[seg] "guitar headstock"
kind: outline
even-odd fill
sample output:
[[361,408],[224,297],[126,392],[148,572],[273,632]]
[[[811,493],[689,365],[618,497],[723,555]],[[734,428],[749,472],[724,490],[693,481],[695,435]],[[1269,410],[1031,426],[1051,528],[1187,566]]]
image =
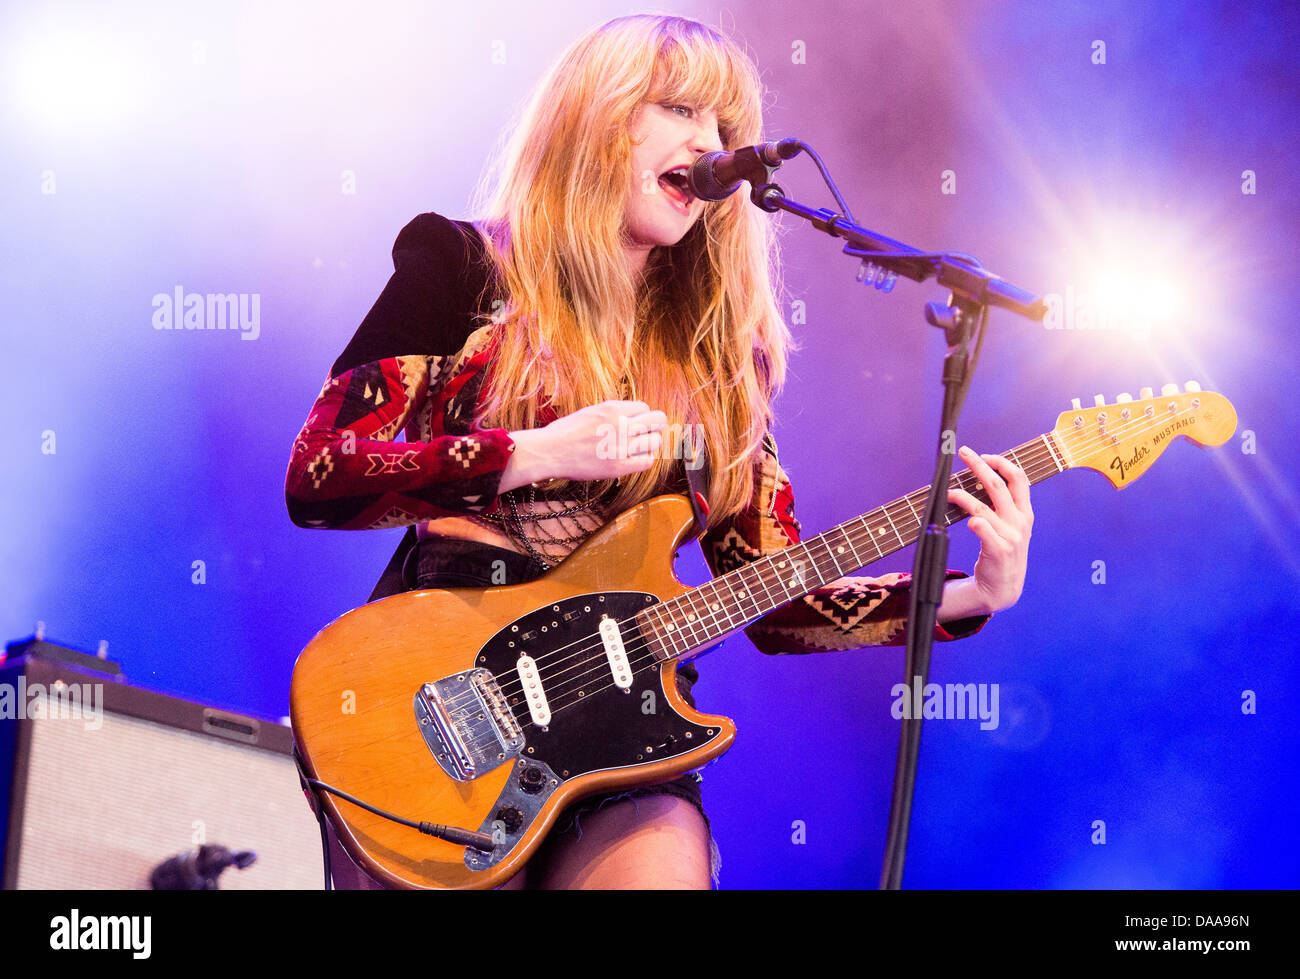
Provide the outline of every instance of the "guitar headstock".
[[1175,384],[1166,384],[1158,397],[1148,388],[1143,388],[1137,401],[1122,393],[1109,405],[1098,395],[1093,406],[1085,408],[1074,398],[1072,410],[1060,414],[1052,434],[1055,447],[1063,455],[1066,468],[1085,467],[1101,472],[1120,490],[1142,475],[1176,437],[1183,436],[1202,446],[1220,446],[1236,431],[1237,415],[1229,400],[1216,393],[1202,391],[1196,382],[1188,382],[1181,393]]

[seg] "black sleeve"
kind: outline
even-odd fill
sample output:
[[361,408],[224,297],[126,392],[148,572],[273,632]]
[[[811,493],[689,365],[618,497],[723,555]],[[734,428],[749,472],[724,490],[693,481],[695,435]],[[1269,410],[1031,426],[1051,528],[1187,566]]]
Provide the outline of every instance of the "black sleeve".
[[331,370],[332,379],[355,367],[397,356],[420,355],[450,355],[460,350],[473,327],[471,313],[476,310],[487,276],[481,239],[471,226],[431,212],[417,216],[400,231],[393,248],[394,274]]

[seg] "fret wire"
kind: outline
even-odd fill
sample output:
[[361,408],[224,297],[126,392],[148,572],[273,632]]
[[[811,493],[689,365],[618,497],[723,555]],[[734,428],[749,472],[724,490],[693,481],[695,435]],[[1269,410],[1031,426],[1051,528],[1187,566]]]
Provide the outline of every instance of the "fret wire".
[[884,552],[876,541],[876,536],[870,521],[866,518],[870,515],[865,514],[859,518],[857,522],[861,524],[862,528],[866,535],[866,540],[872,544],[877,553],[875,558],[870,559],[867,563],[871,563],[884,557]]
[[[813,549],[814,545],[822,548],[824,554],[824,546],[820,539],[821,535],[816,535],[809,540],[800,543],[808,562],[811,566],[813,571],[813,580],[824,584],[828,579],[817,554]],[[795,600],[821,584],[815,584],[810,587],[802,588],[798,594],[793,596]],[[804,582],[807,585],[809,576],[805,572],[803,576]],[[835,567],[833,558],[831,558],[832,567]]]
[[727,615],[727,629],[724,631],[729,631],[736,628],[736,623],[728,601],[722,596],[715,580],[709,583],[715,602],[719,607]]
[[847,528],[843,525],[840,526],[841,533],[848,545],[851,553],[852,553],[856,568],[860,568],[866,566],[862,562],[850,535]]
[[784,603],[777,600],[769,586],[769,576],[774,582],[780,583],[779,573],[775,567],[777,555],[772,555],[767,558],[759,572],[759,576],[765,593],[769,611]]
[[[884,524],[876,524],[869,526],[869,538],[876,547],[877,553],[877,560],[884,558],[886,555],[884,548],[880,544],[884,534],[876,531],[884,531],[886,528]],[[883,507],[879,509],[883,512]]]
[[697,589],[692,589],[683,596],[689,605],[690,612],[695,614],[693,619],[688,616],[687,620],[690,624],[692,648],[700,645],[708,638],[706,630],[703,639],[700,635],[702,624],[696,604]]
[[[685,605],[697,614],[693,621],[673,615],[661,604],[650,611],[660,621],[659,634],[667,636],[674,655],[682,654],[676,633],[689,629],[690,637],[681,637],[681,641],[698,645],[710,638],[709,626],[724,632],[736,628],[736,614],[744,621],[759,618],[779,605],[767,577],[781,584],[782,604],[793,599],[785,576],[776,567],[777,557],[793,566],[795,559],[789,549],[778,555],[772,555],[741,570],[740,578],[729,583],[729,595],[722,597],[717,582],[707,582],[718,611],[711,610],[708,598],[695,589],[685,595]],[[1065,470],[1049,433],[1003,454],[1025,471],[1032,483]],[[846,574],[827,536],[829,531],[794,545],[802,548],[803,555],[823,584],[832,581],[812,545],[816,544],[839,578]],[[928,489],[920,489],[873,511],[884,517],[900,548],[910,543],[889,512],[893,506],[906,504],[916,522],[915,532],[919,533],[921,525],[914,497],[928,494]],[[955,485],[988,502],[987,489],[974,490],[973,486],[981,481],[971,470],[953,475],[950,485]],[[875,526],[864,515],[856,519],[877,552],[875,560],[885,557],[877,532],[885,525]],[[849,525],[851,520],[836,527],[847,544],[857,567],[865,567]],[[944,516],[949,526],[968,515],[959,507],[950,504]],[[771,608],[761,612],[755,584],[760,585]],[[676,625],[672,631],[665,631],[662,624],[667,615]],[[752,608],[752,615],[746,615],[742,604],[747,598]],[[744,598],[735,598],[735,591],[744,591]],[[1054,472],[1038,468],[1049,463]],[[721,628],[724,613],[726,617],[726,628]]]
[[[706,642],[712,639],[725,630],[721,628],[721,623],[718,617],[722,606],[715,601],[711,601],[709,595],[704,592],[702,586],[695,589],[693,594],[698,595],[704,610],[700,618],[700,625],[705,637]],[[715,611],[712,606],[719,605],[719,610]]]
[[682,631],[689,633],[686,639],[689,649],[700,645],[700,640],[697,634],[697,626],[698,616],[693,620],[690,615],[695,612],[694,592],[690,591],[679,597],[678,601],[682,603],[683,608],[682,625]]
[[674,655],[677,656],[683,655],[689,647],[685,645],[684,641],[680,641],[680,626],[676,612],[678,611],[675,606],[669,610],[669,620],[672,626],[669,634],[673,644]]
[[754,605],[754,618],[761,618],[762,614],[757,585],[762,585],[764,596],[763,600],[771,604],[772,596],[767,589],[767,582],[763,581],[762,564],[764,559],[760,559],[745,568],[745,594],[749,596],[750,605]]
[[1065,468],[1063,463],[1058,456],[1055,446],[1053,444],[1054,440],[1050,432],[1040,438],[1052,456],[1053,462],[1056,465],[1058,473],[1063,472]]
[[[768,588],[763,571],[763,567],[770,564],[771,558],[769,557],[754,563],[752,577],[757,578],[758,582],[762,587],[765,595],[765,599],[771,608],[775,607],[770,590]],[[758,603],[755,599],[755,610],[758,611]],[[753,591],[751,584],[751,595]]]
[[[788,582],[791,576],[798,578],[806,561],[789,555],[796,547],[803,547],[803,556],[807,557],[807,544],[801,542],[786,548],[781,555],[792,573],[788,575],[780,575],[776,580],[781,587],[781,597],[789,601],[790,595],[790,586]],[[801,563],[796,569],[796,560]]]
[[661,630],[656,621],[655,612],[656,606],[652,606],[644,610],[645,618],[644,628],[654,641],[658,641],[662,648]]
[[696,641],[696,646],[712,638],[714,630],[709,621],[713,614],[710,610],[708,600],[700,587],[687,592],[692,609],[696,614],[693,626],[693,633],[699,633],[693,636]]
[[867,540],[871,542],[877,551],[877,558],[872,560],[877,560],[884,557],[884,552],[876,541],[876,535],[874,532],[874,528],[867,519],[867,515],[863,515],[860,521],[867,533]]
[[[716,587],[711,581],[694,590],[700,597],[705,606],[705,613],[703,621],[706,631],[711,633],[710,638],[727,630],[723,625],[720,616],[725,610],[725,605],[718,600]],[[711,591],[707,594],[703,593],[706,587]],[[717,610],[713,609],[716,604]]]
[[[915,491],[903,497],[914,514],[916,514],[916,505],[913,501],[913,497],[919,494],[923,505],[928,501],[928,489]],[[924,526],[924,519],[917,515],[917,533],[919,534]]]
[[752,606],[752,616],[757,617],[759,613],[760,607],[756,592],[754,579],[758,577],[757,569],[754,563],[745,567],[741,575],[741,585],[746,597]]
[[[900,546],[906,546],[910,536],[914,539],[920,532],[922,528],[919,522],[916,523],[916,529],[915,534],[908,534],[912,524],[902,523],[900,516],[900,523],[895,523],[891,522],[895,529],[895,534],[898,540]],[[899,499],[886,504],[885,510],[888,516],[891,508],[899,503]]]
[[[676,628],[673,622],[672,610],[664,607],[671,604],[671,601],[654,607],[658,610],[659,622],[659,631],[662,636],[666,636],[671,647],[670,651],[674,659],[684,651],[677,648],[676,637]],[[673,624],[673,628],[666,628],[665,623]]]
[[885,516],[894,532],[895,536],[899,541],[901,546],[903,539],[899,533],[888,511],[888,505],[882,508]]
[[[647,627],[651,635],[659,642],[661,646],[666,648],[666,639],[664,636],[661,621],[661,616],[659,613],[662,603],[652,606],[644,610],[646,618]],[[670,651],[664,648],[665,655]]]
[[[780,590],[779,596],[780,604],[785,604],[791,597],[790,587],[787,582],[794,565],[794,558],[791,552],[796,548],[804,546],[802,541],[798,544],[792,544],[773,557],[772,569],[774,582],[779,586]],[[787,570],[784,571],[776,567],[778,559],[787,565]]]
[[902,524],[902,529],[898,535],[901,541],[906,540],[907,536],[911,531],[912,523],[914,523],[916,528],[915,532],[918,536],[923,528],[923,523],[921,519],[915,516],[915,509],[911,502],[911,494],[908,494],[886,505],[887,509],[900,503],[906,503],[911,511],[911,522],[904,521],[900,514],[900,524]]
[[911,493],[902,498],[907,504],[912,513],[913,518],[917,521],[918,525],[923,525],[923,521],[921,517],[917,512],[911,500]]
[[828,531],[813,538],[820,548],[825,560],[828,561],[835,573],[833,578],[829,577],[819,562],[817,565],[819,577],[823,579],[823,583],[827,583],[845,575],[845,571],[840,560],[830,543]]

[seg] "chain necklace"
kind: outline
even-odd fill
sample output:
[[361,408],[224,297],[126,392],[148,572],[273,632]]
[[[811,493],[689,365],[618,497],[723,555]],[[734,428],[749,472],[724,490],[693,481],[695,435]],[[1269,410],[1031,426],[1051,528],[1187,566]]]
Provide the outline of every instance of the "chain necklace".
[[[554,565],[536,549],[535,544],[576,545],[586,540],[599,526],[586,530],[581,529],[577,536],[556,537],[541,533],[541,520],[566,517],[600,510],[601,502],[591,497],[589,488],[584,487],[584,501],[555,511],[537,509],[537,488],[535,483],[528,486],[527,512],[521,514],[517,500],[520,490],[512,490],[500,495],[509,508],[509,514],[479,514],[480,518],[496,524],[509,536],[523,545],[531,556],[545,571],[549,571]],[[525,532],[524,527],[526,520],[535,524],[539,536],[531,536]]]

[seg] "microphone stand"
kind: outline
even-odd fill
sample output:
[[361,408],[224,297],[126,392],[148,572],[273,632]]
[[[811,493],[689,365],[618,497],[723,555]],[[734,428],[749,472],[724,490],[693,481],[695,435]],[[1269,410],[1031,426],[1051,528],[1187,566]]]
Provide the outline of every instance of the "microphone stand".
[[[927,681],[938,608],[942,601],[948,548],[946,491],[951,475],[958,419],[982,345],[990,305],[1003,308],[1037,322],[1046,314],[1046,303],[986,270],[974,258],[958,253],[927,253],[859,226],[850,219],[826,209],[813,209],[788,198],[771,177],[780,163],[770,164],[762,155],[738,150],[736,156],[751,187],[751,202],[768,213],[782,210],[802,218],[819,230],[847,241],[843,253],[862,259],[859,277],[883,292],[891,291],[898,275],[922,282],[931,277],[951,291],[946,304],[933,302],[926,305],[925,318],[930,325],[943,329],[947,343],[942,376],[944,391],[937,457],[914,563],[909,599],[905,673],[909,707],[918,700],[911,691],[923,690]],[[923,717],[909,717],[908,709],[902,721],[880,889],[901,888]],[[817,155],[802,142],[794,141],[813,157],[844,210],[848,211]]]

